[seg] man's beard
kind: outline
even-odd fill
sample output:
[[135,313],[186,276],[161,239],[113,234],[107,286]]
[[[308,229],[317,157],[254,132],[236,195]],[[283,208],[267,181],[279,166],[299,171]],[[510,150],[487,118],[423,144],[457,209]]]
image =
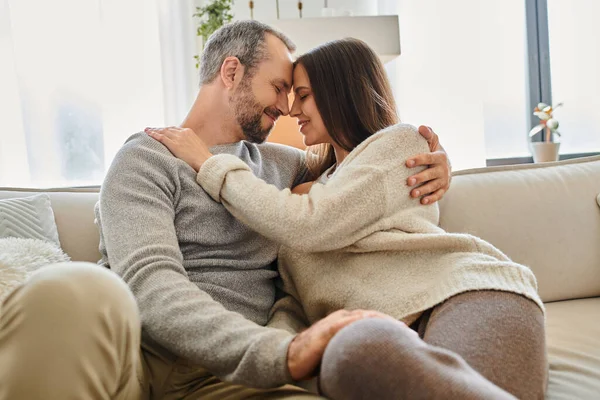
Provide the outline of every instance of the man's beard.
[[276,119],[281,114],[277,108],[273,107],[265,109],[262,105],[258,103],[252,91],[250,83],[251,79],[246,76],[238,88],[237,92],[230,101],[232,104],[236,119],[241,128],[246,140],[253,143],[263,143],[267,138],[273,126],[266,128],[262,128],[262,116],[264,112]]

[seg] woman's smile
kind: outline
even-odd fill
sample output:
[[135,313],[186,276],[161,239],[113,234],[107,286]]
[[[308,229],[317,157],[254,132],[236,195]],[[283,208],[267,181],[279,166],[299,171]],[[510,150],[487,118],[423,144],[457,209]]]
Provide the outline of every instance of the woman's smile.
[[298,120],[298,125],[300,126],[299,130],[302,134],[304,129],[309,122],[309,120]]

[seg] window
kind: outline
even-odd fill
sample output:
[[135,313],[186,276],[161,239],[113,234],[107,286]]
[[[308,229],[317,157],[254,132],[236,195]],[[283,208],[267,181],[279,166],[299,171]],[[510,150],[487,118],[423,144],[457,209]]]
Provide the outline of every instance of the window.
[[[539,121],[532,115],[534,105],[543,100],[548,101],[545,90],[551,83],[554,102],[563,101],[566,106],[556,112],[563,133],[561,153],[586,153],[600,150],[599,117],[597,111],[600,105],[594,95],[600,91],[598,72],[600,60],[600,51],[594,41],[600,30],[593,20],[600,7],[596,0],[514,0],[496,1],[462,0],[451,1],[439,0],[393,0],[365,1],[355,0],[342,4],[337,2],[333,6],[353,9],[355,15],[370,14],[398,14],[400,22],[402,56],[385,66],[395,93],[401,118],[408,123],[430,125],[439,133],[456,170],[487,165],[486,161],[502,161],[515,158],[530,159],[528,131]],[[544,59],[546,52],[537,45],[528,46],[528,34],[533,29],[548,46],[547,23],[550,27],[550,44],[551,68],[540,72],[535,65],[528,65],[531,59]],[[274,7],[256,2],[255,18],[275,19]],[[317,16],[321,1],[305,1],[306,16]],[[281,2],[281,18],[294,18],[292,3]],[[235,7],[248,18],[246,3],[240,2]],[[549,22],[545,12],[547,2],[549,13]],[[533,75],[529,68],[537,70]]]
[[600,150],[600,78],[600,47],[597,40],[600,35],[600,27],[597,22],[597,17],[600,13],[600,3],[596,0],[547,0],[548,14],[552,98],[554,103],[564,102],[563,108],[557,110],[555,115],[561,124],[561,153],[584,153]]
[[[35,187],[70,186],[100,184],[113,157],[128,136],[148,126],[161,126],[165,124],[163,77],[164,73],[161,61],[159,7],[155,1],[137,0],[0,0],[0,88],[3,131],[0,137],[0,186],[31,186]],[[193,67],[191,55],[189,64]]]

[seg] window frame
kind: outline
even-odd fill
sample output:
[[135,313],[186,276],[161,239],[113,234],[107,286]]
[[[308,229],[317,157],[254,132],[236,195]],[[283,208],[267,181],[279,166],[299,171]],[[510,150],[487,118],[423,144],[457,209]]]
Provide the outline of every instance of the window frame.
[[[532,114],[533,109],[541,102],[552,105],[551,69],[550,56],[548,9],[547,0],[525,0],[526,29],[527,49],[528,88],[527,108],[526,112],[529,129],[539,124]],[[533,163],[533,157],[491,158],[486,159],[486,165],[490,166]],[[560,154],[558,160],[563,160],[591,156],[600,155],[600,152]],[[539,135],[531,141],[540,142],[543,136]]]

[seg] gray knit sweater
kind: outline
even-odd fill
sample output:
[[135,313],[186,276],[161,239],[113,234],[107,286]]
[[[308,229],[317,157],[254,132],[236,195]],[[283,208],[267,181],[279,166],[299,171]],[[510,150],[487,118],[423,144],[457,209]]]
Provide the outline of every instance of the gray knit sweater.
[[[286,360],[287,348],[293,336],[285,331],[265,327],[269,311],[274,302],[275,288],[277,245],[248,228],[236,219],[220,204],[216,202],[197,184],[195,171],[184,162],[174,157],[163,145],[141,132],[131,137],[117,154],[103,183],[96,215],[100,232],[100,250],[103,256],[102,262],[120,275],[129,286],[138,302],[144,335],[173,353],[198,364],[225,380],[256,387],[274,387],[291,382]],[[282,190],[304,180],[305,169],[302,152],[282,145],[239,143],[212,147],[211,152],[233,154],[248,164],[254,174]]]

